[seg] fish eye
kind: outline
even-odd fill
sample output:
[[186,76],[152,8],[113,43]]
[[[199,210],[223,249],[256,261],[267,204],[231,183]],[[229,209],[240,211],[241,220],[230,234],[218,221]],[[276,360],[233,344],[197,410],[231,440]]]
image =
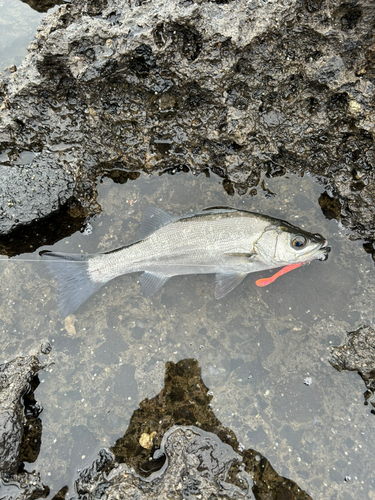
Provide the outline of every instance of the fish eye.
[[305,237],[303,236],[298,236],[294,237],[291,243],[292,243],[293,248],[297,249],[297,250],[301,249],[306,245],[307,241]]

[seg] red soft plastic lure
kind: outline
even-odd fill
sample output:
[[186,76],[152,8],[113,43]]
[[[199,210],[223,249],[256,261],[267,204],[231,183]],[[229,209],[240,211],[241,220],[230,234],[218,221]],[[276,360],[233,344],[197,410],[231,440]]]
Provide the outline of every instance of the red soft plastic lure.
[[310,261],[309,262],[297,263],[286,266],[280,270],[275,274],[272,276],[268,278],[263,278],[256,281],[255,284],[260,287],[264,287],[273,282],[279,277],[297,268],[309,263]]

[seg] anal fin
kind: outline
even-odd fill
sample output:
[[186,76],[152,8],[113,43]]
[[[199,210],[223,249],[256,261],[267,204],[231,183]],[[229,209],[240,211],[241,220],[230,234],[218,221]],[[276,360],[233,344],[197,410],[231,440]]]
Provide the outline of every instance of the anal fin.
[[226,273],[217,273],[215,277],[215,298],[218,299],[222,298],[239,285],[244,279],[248,273],[225,272]]
[[167,282],[170,277],[163,275],[149,272],[145,272],[140,276],[140,280],[142,292],[145,297],[148,297],[154,294]]

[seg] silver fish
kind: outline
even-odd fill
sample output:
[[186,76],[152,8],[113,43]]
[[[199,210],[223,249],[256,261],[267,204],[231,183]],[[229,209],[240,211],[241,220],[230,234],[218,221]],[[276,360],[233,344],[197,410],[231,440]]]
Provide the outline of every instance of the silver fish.
[[[41,253],[42,258],[47,259],[47,264],[57,281],[59,288],[59,308],[63,317],[72,313],[105,283],[120,275],[143,271],[140,280],[143,294],[147,297],[155,293],[170,277],[178,275],[215,273],[216,277],[215,286],[215,298],[220,299],[240,284],[249,273],[286,266],[293,268],[316,259],[325,260],[330,250],[322,236],[306,232],[284,221],[256,213],[231,208],[209,209],[177,218],[157,208],[148,208],[142,222],[140,240],[129,245],[108,253],[92,255],[67,254],[45,251]],[[289,267],[280,273],[288,272]]]

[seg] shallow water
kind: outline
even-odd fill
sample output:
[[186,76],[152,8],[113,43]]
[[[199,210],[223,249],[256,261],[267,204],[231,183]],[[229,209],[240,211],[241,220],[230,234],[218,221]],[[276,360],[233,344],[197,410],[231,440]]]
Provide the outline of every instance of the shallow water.
[[34,37],[37,28],[41,20],[46,14],[39,13],[32,9],[29,5],[18,0],[0,0],[0,72],[5,68],[14,65],[18,66],[27,54],[27,47],[29,43]]
[[[137,239],[140,220],[145,207],[154,205],[178,215],[210,206],[229,205],[283,218],[312,232],[321,232],[329,241],[332,251],[327,262],[316,262],[287,274],[265,289],[256,287],[255,280],[270,273],[252,274],[236,289],[219,302],[213,298],[213,276],[174,277],[152,298],[146,299],[141,294],[136,275],[123,276],[111,282],[97,293],[72,316],[63,322],[57,309],[55,284],[36,253],[0,261],[0,314],[1,362],[37,350],[43,340],[49,339],[53,347],[50,367],[40,374],[41,383],[34,394],[44,407],[41,451],[35,464],[26,464],[27,469],[40,471],[43,482],[51,487],[51,496],[67,483],[70,494],[78,470],[90,464],[101,447],[111,446],[125,431],[132,413],[142,399],[156,395],[162,387],[166,361],[195,357],[202,367],[203,379],[214,395],[212,404],[218,418],[235,432],[244,447],[254,448],[265,455],[278,472],[292,479],[315,499],[375,499],[373,467],[375,453],[371,438],[375,429],[375,418],[363,403],[364,384],[356,373],[338,373],[328,362],[330,346],[341,344],[347,333],[365,323],[374,327],[374,269],[371,257],[362,250],[362,242],[350,241],[347,232],[335,222],[324,219],[317,201],[323,188],[308,177],[265,179],[265,187],[277,195],[271,198],[259,187],[257,196],[227,196],[220,178],[177,174],[139,178],[122,186],[106,178],[99,186],[99,202],[104,210],[86,229],[54,245],[53,250],[90,253],[107,251]],[[42,16],[17,0],[1,1],[0,67],[19,64]],[[310,386],[303,382],[311,377]]]
[[[162,389],[165,363],[195,356],[202,368],[203,379],[214,395],[212,404],[218,418],[235,432],[244,447],[255,448],[266,456],[279,473],[292,479],[315,499],[370,498],[375,492],[372,466],[375,454],[370,437],[375,429],[375,418],[363,403],[364,384],[357,374],[335,371],[328,362],[330,346],[341,344],[347,333],[365,323],[374,326],[373,310],[374,274],[372,259],[363,251],[361,242],[350,241],[347,233],[337,223],[324,219],[317,201],[323,188],[308,177],[265,179],[265,186],[277,195],[269,198],[260,188],[257,196],[227,196],[220,178],[178,174],[149,177],[145,175],[122,186],[106,178],[99,186],[99,202],[104,211],[85,230],[53,245],[56,251],[96,253],[107,251],[136,240],[141,216],[146,206],[153,205],[178,215],[210,206],[229,205],[283,218],[309,231],[324,234],[332,248],[328,261],[312,263],[285,275],[267,288],[257,288],[254,281],[271,273],[266,272],[249,275],[242,284],[220,301],[213,298],[213,275],[174,277],[152,298],[143,298],[136,274],[119,277],[97,292],[72,316],[63,321],[57,309],[55,285],[36,252],[0,264],[0,273],[3,286],[0,305],[0,331],[2,338],[2,356],[4,360],[32,351],[46,338],[52,342],[54,364],[41,374],[36,396],[44,407],[42,445],[39,459],[26,468],[40,470],[43,481],[51,487],[51,496],[67,483],[71,492],[76,471],[90,464],[99,449],[113,444],[125,431],[132,413],[142,399],[156,395]],[[23,258],[36,258],[35,262],[16,261]],[[310,377],[311,385],[303,383]]]

